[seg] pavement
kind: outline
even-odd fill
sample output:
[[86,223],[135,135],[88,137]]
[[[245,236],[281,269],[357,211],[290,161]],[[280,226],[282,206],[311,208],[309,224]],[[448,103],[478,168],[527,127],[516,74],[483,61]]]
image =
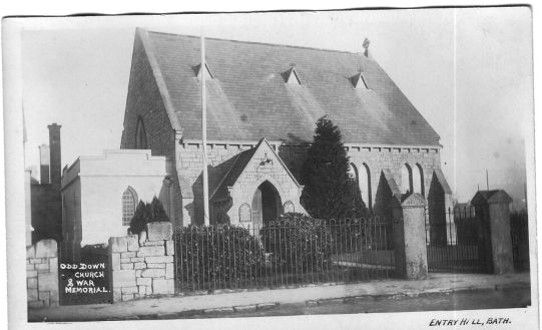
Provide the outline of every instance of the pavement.
[[313,285],[288,289],[279,289],[256,291],[246,291],[208,295],[182,296],[168,296],[108,304],[60,306],[52,308],[28,309],[28,321],[54,321],[58,322],[71,321],[146,319],[169,315],[181,317],[190,313],[204,313],[258,311],[273,308],[278,305],[304,303],[308,306],[337,301],[345,301],[358,298],[363,299],[368,297],[391,296],[406,296],[413,297],[424,294],[479,290],[500,290],[516,288],[520,289],[530,288],[530,273],[520,273],[501,275],[473,274],[446,274],[430,273],[429,278],[424,280],[387,280],[348,284],[326,285]]

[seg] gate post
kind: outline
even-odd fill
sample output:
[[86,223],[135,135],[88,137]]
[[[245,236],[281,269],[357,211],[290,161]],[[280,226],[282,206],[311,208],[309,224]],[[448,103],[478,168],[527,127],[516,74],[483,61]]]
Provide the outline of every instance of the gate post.
[[510,220],[509,205],[512,201],[509,195],[503,190],[489,190],[487,191],[478,191],[473,198],[471,202],[475,208],[475,213],[480,223],[478,237],[480,241],[479,246],[479,251],[480,261],[486,263],[486,268],[490,273],[501,274],[513,272],[513,262],[512,247],[510,231]]
[[425,220],[425,208],[426,202],[424,198],[421,194],[415,193],[405,197],[400,201],[395,197],[391,201],[393,225],[393,237],[395,253],[395,265],[397,274],[402,277],[408,279],[423,279],[427,278],[428,271]]

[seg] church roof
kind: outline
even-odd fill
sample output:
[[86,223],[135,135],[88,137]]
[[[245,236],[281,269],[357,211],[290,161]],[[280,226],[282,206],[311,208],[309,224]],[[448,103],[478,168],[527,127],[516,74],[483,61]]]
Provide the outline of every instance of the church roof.
[[[410,145],[439,146],[439,136],[379,65],[372,58],[350,52],[210,38],[206,38],[206,58],[207,68],[212,77],[206,80],[208,97],[208,140],[227,140],[256,141],[265,136],[270,140],[279,140],[296,143],[312,141],[316,120],[326,114],[340,127],[344,142],[389,145]],[[200,63],[200,37],[153,32],[137,28],[135,37],[141,39],[143,49],[134,48],[134,52],[143,51],[148,58],[174,129],[182,130],[183,139],[201,139],[200,80],[197,75]],[[355,88],[352,81],[361,71],[366,88]],[[294,72],[296,80],[285,81]]]

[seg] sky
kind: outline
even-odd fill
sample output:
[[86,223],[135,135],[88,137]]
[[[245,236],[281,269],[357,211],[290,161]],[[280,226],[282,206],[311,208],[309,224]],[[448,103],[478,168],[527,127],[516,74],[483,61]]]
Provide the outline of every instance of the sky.
[[369,38],[371,56],[378,62],[441,137],[441,166],[457,199],[461,201],[469,200],[478,188],[485,189],[487,169],[490,189],[503,188],[518,200],[524,198],[525,172],[525,141],[532,138],[533,124],[532,48],[531,11],[526,7],[395,10],[194,15],[51,18],[32,25],[22,34],[23,102],[28,140],[25,153],[27,166],[35,167],[34,177],[39,178],[39,144],[48,143],[48,124],[56,122],[62,125],[62,165],[71,164],[79,155],[100,154],[105,149],[118,149],[120,145],[135,28],[141,27],[157,31],[222,38],[361,52],[364,38]]

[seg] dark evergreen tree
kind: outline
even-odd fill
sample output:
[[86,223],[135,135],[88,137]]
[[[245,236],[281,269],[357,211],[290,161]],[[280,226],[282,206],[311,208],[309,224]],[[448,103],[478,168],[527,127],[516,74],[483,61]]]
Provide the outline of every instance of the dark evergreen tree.
[[150,221],[151,215],[149,204],[145,204],[143,201],[139,201],[137,206],[133,217],[130,223],[129,231],[133,234],[137,234],[144,230],[145,230],[146,224]]
[[302,204],[312,217],[324,219],[341,219],[360,216],[364,213],[359,188],[353,185],[354,180],[348,177],[349,159],[343,145],[340,129],[325,115],[317,121],[313,143],[309,147],[305,161],[302,167],[302,181],[305,186],[301,198]]
[[164,209],[162,204],[159,199],[155,196],[151,203],[145,203],[142,201],[139,202],[133,217],[130,223],[129,231],[133,234],[138,234],[146,229],[146,224],[151,222],[155,222],[170,221]]
[[152,201],[150,205],[151,217],[151,222],[168,222],[170,221],[160,200],[155,196]]

